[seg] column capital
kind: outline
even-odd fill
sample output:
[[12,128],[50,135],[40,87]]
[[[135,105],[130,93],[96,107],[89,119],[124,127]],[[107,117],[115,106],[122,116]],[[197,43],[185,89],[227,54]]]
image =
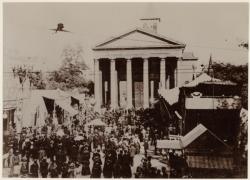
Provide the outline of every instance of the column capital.
[[160,57],[161,62],[162,61],[165,61],[167,59],[165,58]]
[[132,59],[133,58],[128,58],[126,59],[127,63],[129,60],[131,63]]

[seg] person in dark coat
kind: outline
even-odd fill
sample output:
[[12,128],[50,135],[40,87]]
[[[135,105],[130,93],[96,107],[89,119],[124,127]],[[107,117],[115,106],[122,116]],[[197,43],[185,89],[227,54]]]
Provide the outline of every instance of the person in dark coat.
[[113,177],[116,178],[120,178],[121,176],[121,166],[119,162],[118,164],[118,160],[114,163],[113,172]]
[[54,159],[54,155],[55,157],[56,151],[55,143],[52,139],[50,142],[50,145],[47,152],[48,154],[47,155],[50,159],[52,162]]
[[78,151],[78,149],[76,145],[77,144],[73,144],[71,148],[70,146],[70,158],[72,162],[73,160],[73,162],[77,161]]
[[90,166],[89,168],[90,162],[89,163],[90,158],[90,154],[88,144],[85,144],[83,148],[82,146],[81,155],[82,171],[82,175],[89,175],[90,173]]
[[59,148],[57,151],[56,156],[56,160],[57,168],[59,175],[61,172],[62,166],[63,164],[66,160],[66,154],[62,148],[61,144],[60,143]]
[[147,140],[145,140],[144,143],[144,153],[147,158],[147,150],[149,149],[149,145]]
[[38,155],[39,156],[37,144],[35,142],[31,142],[30,153],[32,158],[34,159],[38,159]]
[[57,166],[54,160],[53,160],[51,164],[50,165],[49,170],[51,179],[52,178],[58,178],[58,173]]
[[92,169],[91,178],[100,178],[101,176],[102,171],[101,166],[102,165],[101,158],[99,152],[100,151],[98,151],[94,153],[92,159],[94,163]]
[[62,178],[68,178],[69,176],[69,164],[66,162],[64,162],[62,166]]
[[34,160],[34,161],[30,168],[31,177],[36,178],[38,178],[38,172],[39,166],[38,168],[37,160]]
[[154,178],[162,178],[161,171],[160,169],[157,169],[156,173],[156,177]]
[[131,162],[131,160],[129,152],[126,150],[125,151],[123,156],[122,169],[122,177],[125,178],[130,178],[132,177],[131,166],[130,168]]
[[42,159],[42,161],[40,163],[40,172],[42,176],[42,178],[47,178],[48,172],[48,161],[47,163],[46,158]]
[[162,167],[161,169],[162,173],[162,178],[164,179],[165,178],[169,178],[168,173],[167,175],[166,167]]
[[112,178],[113,174],[113,161],[111,152],[109,152],[106,154],[105,161],[103,171],[104,178]]

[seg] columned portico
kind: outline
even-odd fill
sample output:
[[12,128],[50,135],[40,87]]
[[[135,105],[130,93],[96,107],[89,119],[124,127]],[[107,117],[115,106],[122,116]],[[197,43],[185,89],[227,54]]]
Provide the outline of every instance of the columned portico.
[[[96,107],[100,107],[101,105],[108,106],[114,109],[119,107],[132,108],[150,108],[156,101],[155,100],[158,96],[158,88],[173,88],[177,86],[177,79],[180,71],[179,64],[183,64],[183,69],[186,68],[186,62],[182,63],[183,59],[183,52],[185,45],[179,42],[167,39],[159,35],[151,33],[142,29],[136,29],[128,33],[105,42],[98,45],[93,49],[95,53],[94,54],[96,59],[101,59],[101,63],[99,66],[99,61],[95,59],[95,91]],[[141,41],[129,41],[130,35],[132,36],[131,39],[141,39]],[[187,63],[189,68],[189,63]]]

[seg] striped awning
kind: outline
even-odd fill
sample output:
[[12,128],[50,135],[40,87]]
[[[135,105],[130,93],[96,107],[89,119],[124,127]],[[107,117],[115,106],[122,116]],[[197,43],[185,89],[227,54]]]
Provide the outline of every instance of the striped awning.
[[207,169],[216,169],[233,170],[233,158],[227,157],[223,157],[205,156],[189,156],[188,154],[187,158],[187,162],[190,168]]

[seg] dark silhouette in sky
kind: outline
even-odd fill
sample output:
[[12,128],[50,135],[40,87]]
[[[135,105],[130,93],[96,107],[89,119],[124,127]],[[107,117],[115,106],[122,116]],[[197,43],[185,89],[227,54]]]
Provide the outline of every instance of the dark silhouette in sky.
[[56,32],[54,33],[60,32],[58,31],[65,32],[71,32],[67,30],[64,30],[64,26],[63,23],[60,23],[58,24],[56,29],[49,29]]

